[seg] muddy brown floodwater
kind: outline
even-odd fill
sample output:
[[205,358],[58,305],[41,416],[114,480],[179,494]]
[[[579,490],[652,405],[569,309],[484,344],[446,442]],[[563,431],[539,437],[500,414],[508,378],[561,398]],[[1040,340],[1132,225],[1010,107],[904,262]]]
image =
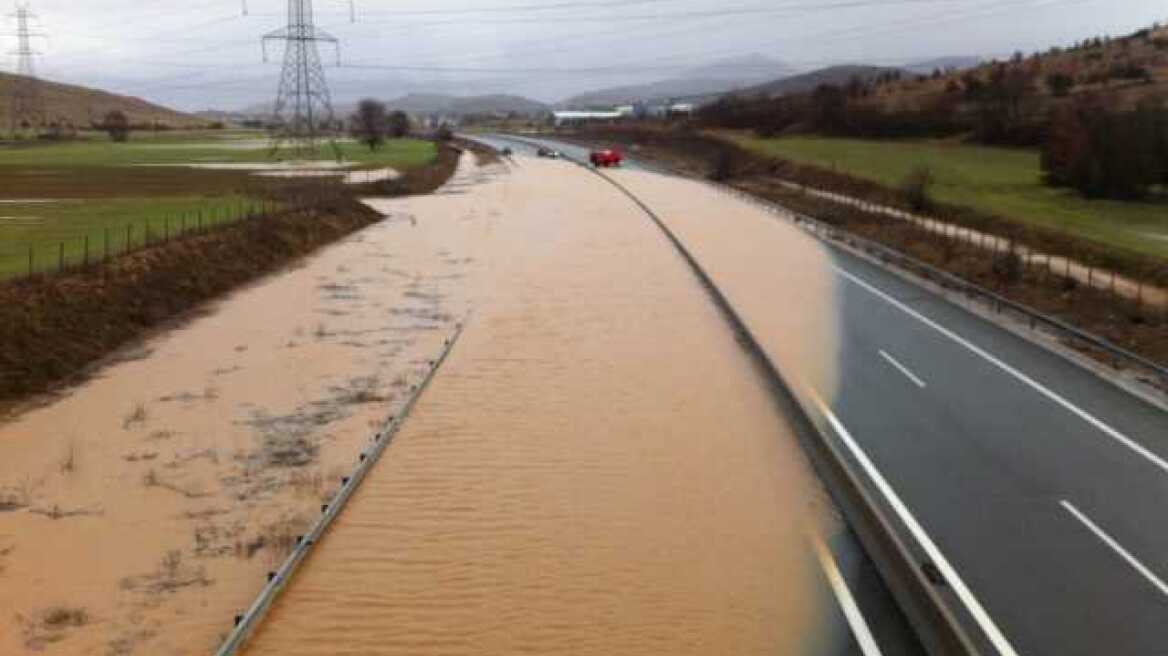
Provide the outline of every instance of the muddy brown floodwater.
[[[248,656],[319,654],[568,654],[677,655],[813,653],[829,600],[806,544],[807,531],[837,528],[831,507],[764,383],[692,272],[651,222],[603,181],[567,163],[521,158],[508,175],[465,190],[479,210],[495,217],[480,246],[482,265],[471,296],[473,311],[460,341],[396,439],[245,649]],[[826,254],[794,228],[697,196],[703,206],[686,225],[685,237],[706,244],[702,249],[752,324],[768,331],[763,345],[783,364],[830,390],[836,348]],[[419,223],[441,221],[454,199],[438,200],[416,211]],[[694,188],[653,186],[683,204]]]
[[[0,655],[210,654],[231,626],[232,619],[264,585],[266,572],[286,554],[295,537],[316,517],[321,502],[352,467],[376,425],[405,401],[405,390],[419,378],[468,308],[470,285],[479,267],[475,256],[493,221],[458,190],[478,183],[485,174],[467,160],[450,186],[432,197],[376,202],[389,218],[210,307],[201,315],[117,357],[86,383],[0,424]],[[440,220],[418,221],[436,203],[444,209]]]

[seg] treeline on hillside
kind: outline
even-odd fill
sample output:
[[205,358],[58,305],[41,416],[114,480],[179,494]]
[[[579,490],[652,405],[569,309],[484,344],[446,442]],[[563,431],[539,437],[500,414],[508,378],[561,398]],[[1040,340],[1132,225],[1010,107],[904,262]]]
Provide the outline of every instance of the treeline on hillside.
[[752,129],[764,137],[790,131],[811,131],[833,136],[872,138],[904,138],[945,137],[968,133],[979,143],[1001,145],[1036,146],[1042,142],[1045,132],[1045,112],[1039,100],[1037,70],[998,63],[985,77],[972,71],[957,79],[951,79],[942,92],[917,95],[909,106],[891,106],[887,96],[881,96],[881,87],[889,83],[883,79],[866,80],[855,77],[846,85],[822,85],[807,94],[771,98],[728,96],[701,109],[698,120],[703,126],[738,129]]
[[993,62],[963,72],[938,70],[929,75],[911,76],[886,72],[872,79],[853,78],[846,84],[821,86],[808,93],[783,97],[729,96],[698,111],[698,125],[714,128],[749,129],[764,137],[782,133],[809,132],[833,136],[867,138],[943,138],[962,136],[977,144],[1043,148],[1046,179],[1050,185],[1074,188],[1087,196],[1130,199],[1168,188],[1163,110],[1168,90],[1154,72],[1168,67],[1168,30],[1158,24],[1125,37],[1088,39],[1068,48],[1054,48],[1027,56],[1019,51],[1009,61]]
[[1052,111],[1042,155],[1042,166],[1047,184],[1073,188],[1092,198],[1138,199],[1147,195],[1149,191],[1168,185],[1168,109],[1151,100],[1140,103],[1136,109],[1125,111],[1112,109],[1097,100],[1089,99],[1061,105]]

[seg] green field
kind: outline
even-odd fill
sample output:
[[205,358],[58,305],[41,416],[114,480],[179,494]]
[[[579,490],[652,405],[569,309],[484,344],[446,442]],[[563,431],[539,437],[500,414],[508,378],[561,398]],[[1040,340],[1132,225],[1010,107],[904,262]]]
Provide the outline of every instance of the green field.
[[[104,138],[91,138],[63,143],[0,147],[0,167],[105,167],[226,163],[267,163],[280,159],[280,152],[274,159],[267,138],[261,133],[239,131],[219,133],[205,132],[190,134],[164,133],[136,135],[127,143],[114,143]],[[431,142],[411,139],[391,140],[381,149],[373,151],[353,141],[338,142],[343,158],[364,167],[385,166],[404,169],[424,165],[435,157],[435,147]],[[312,159],[327,160],[336,158],[329,147],[322,147],[319,155]]]
[[1168,257],[1168,204],[1086,200],[1070,191],[1055,189],[1042,185],[1038,151],[984,147],[933,141],[880,141],[801,136],[763,139],[733,134],[732,139],[753,150],[793,161],[830,168],[896,188],[915,167],[929,166],[936,180],[932,196],[939,202],[969,207],[1021,222],[1058,229],[1111,246],[1161,257]]
[[[143,243],[148,232],[155,238],[204,225],[237,219],[258,206],[257,192],[274,180],[255,176],[249,171],[190,167],[194,165],[277,163],[263,133],[236,131],[135,133],[129,143],[117,144],[96,136],[64,143],[0,146],[0,278],[29,272],[31,250],[33,271],[55,270],[63,247],[67,264],[85,261],[87,239],[89,259],[103,256],[108,245],[111,255]],[[339,144],[344,159],[358,169],[388,167],[404,171],[430,163],[436,156],[436,147],[429,141],[405,139],[390,141],[375,152],[348,140]],[[332,149],[322,148],[317,160],[334,160]]]

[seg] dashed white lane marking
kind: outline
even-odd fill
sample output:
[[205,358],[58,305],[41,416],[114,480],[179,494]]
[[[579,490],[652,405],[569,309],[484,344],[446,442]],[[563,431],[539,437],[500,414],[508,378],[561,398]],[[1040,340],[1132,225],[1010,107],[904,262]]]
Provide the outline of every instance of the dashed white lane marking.
[[873,483],[933,563],[938,568],[949,585],[968,610],[985,635],[1001,656],[1017,656],[1017,653],[985,609],[980,603],[892,487],[878,470],[842,423],[814,389],[809,391],[817,407],[859,463]]
[[917,320],[930,327],[987,361],[1093,426],[1117,442],[1164,471],[1168,473],[1168,462],[1148,449],[1023,373],[984,350],[916,311],[872,285],[852,274],[838,267],[833,267],[837,273],[858,286],[881,298]]
[[917,386],[922,389],[926,388],[926,383],[905,366],[883,350],[879,350],[880,356],[912,381]]
[[884,656],[872,634],[868,624],[845,581],[829,549],[820,536],[812,534],[811,538],[820,564],[856,640],[864,656]]
[[1112,537],[1104,531],[1083,513],[1067,500],[1062,500],[1061,505],[1072,515],[1084,525],[1097,537],[1122,558],[1132,567],[1163,594],[1168,596],[1168,585],[1138,560]]

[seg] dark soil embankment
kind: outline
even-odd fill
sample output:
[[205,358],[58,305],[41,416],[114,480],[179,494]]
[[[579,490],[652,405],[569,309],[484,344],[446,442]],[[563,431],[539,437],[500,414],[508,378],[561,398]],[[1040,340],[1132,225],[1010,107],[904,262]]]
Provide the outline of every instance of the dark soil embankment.
[[[599,128],[565,136],[584,143],[615,142],[623,144],[638,157],[657,162],[689,175],[715,180],[896,249],[933,266],[1105,338],[1122,347],[1161,363],[1168,362],[1168,311],[1080,284],[1041,264],[1004,253],[993,255],[976,245],[929,232],[912,223],[791,190],[779,182],[787,181],[840,193],[888,206],[909,209],[902,193],[836,172],[762,156],[711,135],[685,131],[635,128]],[[933,210],[957,224],[1002,237],[1041,252],[1062,255],[1162,287],[1168,283],[1168,266],[1146,257],[1113,251],[1066,235],[1024,227],[1007,220],[963,208],[934,206]]]
[[[358,201],[353,191],[333,182],[296,181],[272,192],[285,209],[145,248],[91,267],[0,284],[0,409],[80,379],[89,368],[108,355],[208,301],[277,270],[319,248],[380,220],[383,216]],[[404,195],[430,192],[448,179],[457,165],[458,152],[443,146],[435,163],[406,173],[402,178],[378,190],[379,195]]]

